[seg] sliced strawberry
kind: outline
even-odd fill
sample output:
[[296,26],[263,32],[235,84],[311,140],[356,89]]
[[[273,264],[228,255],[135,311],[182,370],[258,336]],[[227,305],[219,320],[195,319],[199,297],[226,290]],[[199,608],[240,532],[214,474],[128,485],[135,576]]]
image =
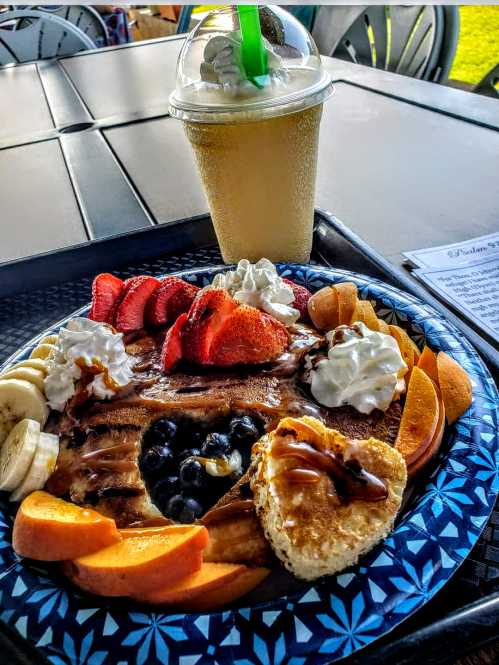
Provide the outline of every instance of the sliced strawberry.
[[188,320],[185,326],[183,337],[183,354],[189,360],[202,364],[209,362],[210,350],[213,338],[231,312],[238,307],[238,303],[223,289],[209,289],[197,295],[188,313]]
[[182,333],[188,318],[187,313],[182,313],[177,319],[173,325],[168,331],[165,337],[162,349],[161,360],[163,370],[168,374],[180,360],[182,357]]
[[136,279],[136,276],[129,278],[125,279],[123,283],[124,287],[120,295],[116,300],[113,306],[110,311],[108,319],[108,323],[114,326],[115,322],[115,318],[117,310],[123,299],[128,290],[127,288],[131,281]]
[[292,289],[295,297],[295,299],[292,305],[294,308],[300,311],[300,318],[303,322],[309,319],[307,304],[312,294],[304,287],[295,283],[287,278],[283,278],[283,281],[287,283]]
[[120,296],[124,288],[124,284],[122,280],[109,273],[101,273],[95,277],[92,286],[92,306],[89,314],[89,318],[98,322],[107,322],[109,319],[109,315],[115,303]]
[[169,276],[161,280],[160,285],[153,293],[149,299],[146,308],[146,322],[150,325],[156,326],[165,325],[169,322],[175,321],[180,314],[188,311],[199,289],[199,288],[175,276]]
[[283,353],[287,347],[289,341],[289,337],[284,325],[271,316],[247,305],[240,305],[224,321],[213,338],[211,343],[209,357],[206,363],[221,366],[227,366],[236,364],[259,363],[271,361]]
[[123,294],[114,314],[114,326],[118,331],[126,333],[135,331],[144,327],[144,314],[147,301],[155,290],[160,284],[159,280],[150,276],[138,276],[126,280]]

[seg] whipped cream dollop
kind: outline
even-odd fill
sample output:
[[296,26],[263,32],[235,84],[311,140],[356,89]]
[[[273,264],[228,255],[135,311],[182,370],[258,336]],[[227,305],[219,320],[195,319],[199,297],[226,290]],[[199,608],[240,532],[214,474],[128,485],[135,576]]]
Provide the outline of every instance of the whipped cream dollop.
[[278,274],[274,264],[266,258],[262,258],[255,264],[250,263],[247,259],[242,259],[238,264],[236,270],[216,275],[212,283],[211,287],[226,289],[238,302],[252,306],[264,311],[280,321],[285,325],[290,325],[296,322],[301,313],[290,305],[295,301],[293,290]]
[[[205,47],[200,70],[200,74],[203,81],[221,85],[228,88],[240,86],[246,82],[248,78],[243,65],[241,51],[241,35],[237,30],[223,35],[216,35],[210,38]],[[264,46],[267,56],[268,72],[270,80],[285,76],[285,72],[282,69],[282,60],[273,50],[269,42],[263,37]]]
[[379,332],[371,331],[363,322],[357,322],[349,326],[340,326],[326,335],[329,346],[327,359],[319,360],[310,373],[311,389],[312,394],[317,401],[327,407],[337,407],[349,404],[362,413],[369,414],[375,409],[386,410],[394,399],[405,391],[405,383],[403,378],[408,368],[401,355],[397,341],[389,335]]
[[45,382],[45,390],[49,407],[62,412],[66,403],[75,393],[75,384],[81,378],[83,371],[87,371],[95,376],[85,389],[98,399],[109,399],[119,390],[129,384],[133,376],[132,369],[133,359],[126,353],[122,333],[114,333],[110,326],[79,317],[70,321],[65,329],[60,330],[54,352],[49,361],[49,369]]

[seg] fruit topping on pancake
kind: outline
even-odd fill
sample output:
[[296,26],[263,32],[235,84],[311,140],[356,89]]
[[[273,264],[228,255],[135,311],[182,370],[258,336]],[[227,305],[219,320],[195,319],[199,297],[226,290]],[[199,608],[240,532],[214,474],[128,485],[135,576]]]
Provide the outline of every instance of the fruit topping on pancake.
[[391,529],[401,503],[407,477],[406,465],[400,453],[385,443],[376,439],[352,440],[337,431],[326,428],[320,421],[306,416],[300,419],[286,418],[282,420],[276,430],[267,434],[254,446],[251,482],[257,514],[267,538],[277,556],[296,577],[310,580],[339,571],[355,563],[358,558],[386,536]]
[[299,320],[306,320],[305,314],[308,301],[311,295],[309,291],[303,287],[295,284],[289,280],[281,277],[277,272],[275,265],[267,259],[263,258],[253,265],[246,259],[240,260],[235,270],[230,270],[216,275],[212,283],[213,288],[226,290],[236,300],[242,304],[250,305],[270,315],[287,326],[292,324]]
[[240,304],[224,289],[209,289],[197,294],[187,314],[183,314],[166,337],[163,350],[163,368],[169,372],[181,358],[199,365],[229,366],[270,362],[275,359],[285,351],[289,341],[289,336],[284,325],[273,317],[251,306]]
[[161,280],[160,284],[152,294],[147,303],[145,312],[146,322],[149,326],[162,326],[174,323],[178,316],[188,311],[199,289],[200,288],[187,282],[175,276],[168,276]]
[[121,296],[124,290],[124,284],[122,280],[115,276],[109,273],[101,273],[94,279],[92,287],[92,306],[89,315],[89,319],[98,322],[103,322],[112,323],[112,314],[115,304]]
[[176,421],[162,417],[155,421],[145,434],[139,463],[141,472],[155,504],[166,517],[181,523],[192,523],[216,503],[234,484],[243,474],[249,463],[251,447],[263,431],[263,422],[247,415],[218,420],[209,426],[192,420]]

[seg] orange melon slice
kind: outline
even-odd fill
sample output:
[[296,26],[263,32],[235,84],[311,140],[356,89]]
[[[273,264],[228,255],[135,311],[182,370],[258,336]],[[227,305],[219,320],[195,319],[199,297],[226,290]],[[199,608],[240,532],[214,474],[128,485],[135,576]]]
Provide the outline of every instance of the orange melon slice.
[[322,331],[326,331],[331,330],[337,327],[339,319],[339,313],[338,296],[336,291],[333,287],[327,286],[314,293],[309,300],[307,305],[309,315],[315,327]]
[[452,358],[444,352],[440,351],[437,356],[437,362],[438,380],[446,412],[448,424],[452,424],[468,409],[472,402],[472,384],[465,370]]
[[188,612],[201,612],[212,611],[223,608],[241,598],[258,586],[269,574],[270,570],[266,568],[246,568],[243,572],[220,588],[211,590],[197,595],[189,600],[184,602],[179,605],[179,609]]
[[358,300],[354,314],[351,321],[360,321],[364,323],[369,329],[375,331],[379,331],[379,321],[372,305],[369,301]]
[[247,568],[242,564],[204,562],[199,570],[172,583],[158,588],[145,593],[132,595],[135,599],[154,604],[175,604],[185,602],[193,598],[197,595],[219,589],[240,575]]
[[339,320],[338,325],[350,325],[355,311],[358,300],[358,292],[357,287],[355,284],[348,282],[344,282],[337,284],[333,287],[337,294],[338,300],[338,306]]
[[436,388],[430,378],[419,367],[414,367],[409,381],[406,399],[395,447],[403,456],[408,466],[421,456],[431,443],[435,434],[439,420],[439,402]]
[[83,589],[99,595],[110,596],[124,596],[144,593],[171,583],[200,569],[202,564],[202,552],[208,541],[208,532],[204,526],[192,526],[188,529],[180,530],[175,526],[166,526],[162,528],[152,527],[150,532],[143,534],[147,529],[140,529],[141,533],[136,535],[126,534],[120,542],[88,555],[63,564],[63,572],[77,585]]
[[35,491],[26,497],[21,504],[15,519],[13,533],[13,548],[21,556],[43,561],[59,561],[93,553],[122,539],[113,519],[108,518],[91,509],[81,507],[53,496],[45,491]]

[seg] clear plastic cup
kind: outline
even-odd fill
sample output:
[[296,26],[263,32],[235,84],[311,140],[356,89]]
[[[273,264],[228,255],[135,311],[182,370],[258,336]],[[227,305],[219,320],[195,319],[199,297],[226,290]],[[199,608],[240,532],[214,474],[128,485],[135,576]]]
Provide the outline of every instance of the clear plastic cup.
[[311,252],[319,129],[323,103],[332,92],[331,78],[324,69],[312,37],[294,17],[280,7],[260,7],[260,20],[269,66],[269,75],[262,80],[248,81],[240,61],[239,17],[235,8],[228,7],[208,14],[186,39],[178,60],[176,89],[170,97],[170,115],[182,120],[188,138],[192,146],[209,203],[212,218],[224,261],[231,264],[245,257],[254,262],[264,256],[274,261],[307,262]]

